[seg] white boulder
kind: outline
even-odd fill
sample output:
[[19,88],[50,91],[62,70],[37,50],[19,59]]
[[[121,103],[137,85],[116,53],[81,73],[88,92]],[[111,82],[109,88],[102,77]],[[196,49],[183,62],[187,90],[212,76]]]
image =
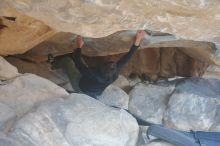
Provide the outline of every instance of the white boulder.
[[120,110],[106,106],[100,102],[86,95],[80,94],[73,94],[66,98],[55,99],[45,103],[33,112],[28,114],[24,117],[15,125],[14,130],[10,134],[10,136],[19,141],[22,142],[23,146],[96,146],[135,146],[138,136],[139,128],[136,120],[129,114],[123,110]]
[[215,122],[215,120],[216,114],[219,108],[220,98],[220,80],[214,79],[192,78],[191,78],[182,82],[177,86],[175,91],[173,95],[171,97],[169,102],[165,120],[165,125],[169,127],[175,128],[188,131],[190,130],[199,131],[208,131]]
[[0,80],[7,80],[15,77],[19,75],[17,68],[13,66],[9,63],[1,56],[0,57]]
[[49,99],[54,98],[60,97],[68,95],[68,94],[64,89],[60,87],[48,80],[32,74],[25,74],[20,76],[15,78],[16,79],[6,81],[3,85],[0,85],[0,102],[4,103],[6,105],[16,112],[16,113],[19,117],[26,113],[27,112],[33,107],[41,102]]
[[143,119],[147,121],[159,124],[161,124],[167,105],[170,96],[175,88],[173,86],[169,87],[170,86],[165,87],[161,86],[153,85],[138,84],[131,90],[130,94],[129,111],[134,114],[137,115]]
[[113,106],[125,109],[128,109],[129,97],[123,90],[116,86],[111,85],[107,87],[98,99],[103,103],[110,106]]
[[14,110],[13,110],[8,106],[0,102],[0,131],[3,132],[7,132],[11,127],[16,117],[16,114]]

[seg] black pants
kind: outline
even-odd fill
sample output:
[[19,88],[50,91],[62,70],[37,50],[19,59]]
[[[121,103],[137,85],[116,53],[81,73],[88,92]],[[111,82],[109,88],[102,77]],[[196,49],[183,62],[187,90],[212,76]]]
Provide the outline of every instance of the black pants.
[[59,57],[55,58],[53,63],[52,64],[52,69],[63,69],[64,71],[67,75],[71,84],[71,85],[75,92],[81,92],[80,88],[79,87],[79,83],[81,76],[78,70],[75,65],[74,61],[68,56],[61,56],[63,57]]

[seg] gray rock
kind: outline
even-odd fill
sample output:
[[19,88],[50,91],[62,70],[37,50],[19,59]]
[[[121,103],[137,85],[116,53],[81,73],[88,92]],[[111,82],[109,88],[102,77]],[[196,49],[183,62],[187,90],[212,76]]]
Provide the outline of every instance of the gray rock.
[[0,146],[24,146],[22,145],[15,140],[8,137],[4,134],[2,133],[0,133]]
[[163,86],[151,85],[139,84],[135,86],[130,93],[129,111],[139,116],[143,119],[150,122],[161,124],[166,108],[170,96],[175,88],[173,86],[169,87],[170,86],[164,87]]
[[125,109],[128,109],[129,97],[123,90],[116,86],[111,85],[107,87],[99,98],[100,101],[105,104],[110,106],[114,106]]
[[142,82],[140,78],[137,76],[133,78],[128,78],[129,83],[131,87],[133,87],[137,84]]
[[171,97],[169,102],[165,120],[165,125],[169,127],[176,128],[182,130],[208,131],[215,122],[215,118],[217,111],[219,108],[220,90],[219,85],[220,87],[220,80],[214,79],[192,78],[186,80],[181,83],[176,87],[176,91],[174,93]]
[[215,121],[211,128],[208,130],[211,131],[216,132],[220,132],[220,105],[219,105],[216,116],[214,121]]
[[139,128],[137,123],[135,119],[129,114],[123,110],[119,110],[114,108],[111,108],[92,98],[82,94],[71,94],[68,98],[62,99],[56,99],[49,101],[41,106],[35,111],[28,114],[24,117],[15,125],[14,130],[10,134],[10,136],[17,140],[21,141],[24,146],[96,146],[135,146],[138,136]]
[[0,131],[3,132],[8,132],[12,125],[12,124],[14,121],[16,117],[16,115],[15,111],[11,109],[11,108],[6,105],[2,103],[0,103]]
[[0,57],[0,80],[7,80],[15,77],[19,75],[17,68],[13,66],[9,63],[1,56]]
[[0,94],[1,94],[0,98],[0,102],[4,103],[6,105],[16,112],[17,116],[19,117],[26,113],[27,112],[36,105],[48,99],[60,97],[68,95],[68,94],[64,89],[60,87],[48,80],[37,76],[32,74],[24,74],[12,80],[9,80],[3,83],[5,84],[0,86]]

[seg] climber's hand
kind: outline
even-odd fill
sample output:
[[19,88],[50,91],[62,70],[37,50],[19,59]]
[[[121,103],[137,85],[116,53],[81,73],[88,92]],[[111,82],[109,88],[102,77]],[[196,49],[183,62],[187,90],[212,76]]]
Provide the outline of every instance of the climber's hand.
[[82,48],[84,44],[83,38],[79,35],[76,37],[76,44],[77,48]]
[[134,39],[134,44],[137,46],[139,46],[143,38],[146,34],[147,33],[143,30],[138,30]]

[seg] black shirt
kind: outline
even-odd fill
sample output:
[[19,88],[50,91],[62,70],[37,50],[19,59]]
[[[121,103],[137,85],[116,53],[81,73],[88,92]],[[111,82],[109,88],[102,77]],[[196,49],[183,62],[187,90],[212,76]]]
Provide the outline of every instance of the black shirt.
[[116,67],[116,71],[110,80],[104,79],[100,73],[96,71],[92,70],[84,64],[81,58],[81,49],[79,48],[77,48],[72,57],[74,61],[77,68],[81,74],[82,76],[80,80],[79,86],[82,91],[82,92],[93,97],[101,94],[107,86],[114,82],[118,77],[119,73],[125,64],[130,60],[132,56],[136,51],[138,47],[139,46],[132,45],[129,52],[126,54],[117,62]]

